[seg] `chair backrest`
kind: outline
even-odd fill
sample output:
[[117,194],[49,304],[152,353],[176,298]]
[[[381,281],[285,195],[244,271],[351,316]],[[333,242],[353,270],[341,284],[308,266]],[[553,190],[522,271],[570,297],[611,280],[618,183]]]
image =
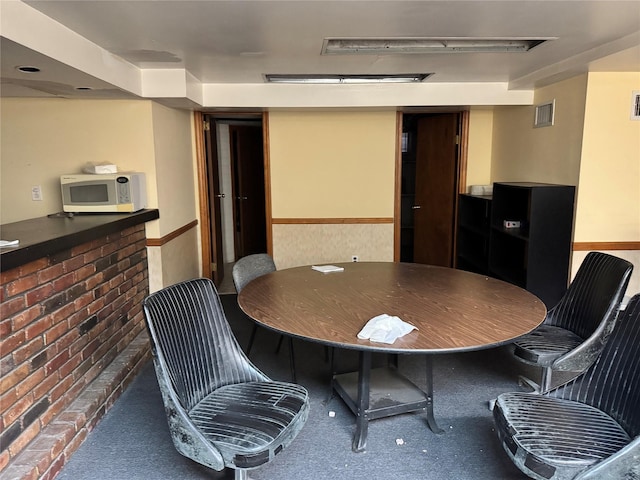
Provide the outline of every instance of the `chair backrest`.
[[222,308],[218,294],[212,281],[208,279],[202,278],[179,283],[165,288],[148,296],[143,302],[145,317],[150,335],[154,358],[167,382],[169,383],[185,409],[189,410],[205,396],[221,386],[252,381],[263,381],[269,379],[253,366],[239,346],[231,330]]
[[608,414],[619,423],[632,438],[640,434],[640,294],[636,294],[621,314],[611,335],[601,354],[596,361],[589,369],[572,381],[548,392],[548,396],[568,399],[591,405]]
[[252,254],[239,259],[234,265],[232,271],[232,276],[237,293],[239,293],[249,282],[258,277],[276,271],[275,263],[269,254]]
[[569,330],[585,339],[592,335],[604,320],[613,316],[624,296],[633,268],[631,263],[623,259],[607,254],[599,252],[590,252],[584,259],[568,289],[558,304],[549,311],[545,323]]

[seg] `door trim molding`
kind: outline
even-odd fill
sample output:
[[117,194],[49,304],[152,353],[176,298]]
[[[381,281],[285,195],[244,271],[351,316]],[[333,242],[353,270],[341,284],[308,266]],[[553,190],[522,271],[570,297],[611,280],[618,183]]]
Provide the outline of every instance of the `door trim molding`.
[[394,242],[393,253],[395,262],[399,262],[401,258],[401,209],[402,187],[402,143],[403,121],[403,112],[399,111],[396,114],[396,146],[395,161],[394,208]]
[[270,149],[269,126],[269,112],[263,112],[262,115],[263,139],[263,155],[264,171],[265,193],[265,209],[267,253],[273,257],[273,238],[272,227],[274,220],[272,217],[272,203],[270,167]]
[[[211,265],[212,261],[211,250],[212,246],[211,227],[212,214],[209,201],[209,183],[207,173],[207,160],[204,136],[204,115],[212,117],[239,117],[254,116],[256,120],[260,119],[263,125],[263,133],[268,131],[268,116],[266,112],[255,112],[251,111],[240,114],[233,112],[215,112],[207,113],[199,111],[194,111],[194,121],[193,126],[195,133],[195,154],[199,208],[199,222],[201,226],[201,244],[200,248],[202,275],[208,278],[212,278]],[[265,201],[267,208],[267,247],[271,253],[272,247],[270,226],[271,206],[270,185],[266,184]],[[265,152],[265,181],[270,183],[268,159],[268,135],[265,134],[263,141]]]
[[210,232],[211,223],[210,208],[208,194],[209,188],[207,176],[207,162],[205,150],[204,133],[204,121],[202,112],[196,111],[194,113],[195,147],[196,164],[198,183],[199,219],[201,227],[200,231],[201,237],[201,275],[207,278],[211,278],[211,243]]
[[[468,151],[469,121],[469,111],[465,110],[460,112],[460,120],[458,152],[458,193],[467,193],[467,173]],[[457,198],[454,206],[456,206],[455,213],[457,219]]]

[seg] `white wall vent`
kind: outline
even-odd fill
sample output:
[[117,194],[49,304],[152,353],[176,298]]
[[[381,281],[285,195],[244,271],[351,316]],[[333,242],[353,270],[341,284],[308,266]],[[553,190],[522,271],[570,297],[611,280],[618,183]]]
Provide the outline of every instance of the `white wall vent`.
[[545,127],[554,125],[555,99],[550,102],[540,104],[535,107],[535,112],[534,127]]
[[640,91],[634,91],[632,95],[631,114],[631,120],[640,120]]

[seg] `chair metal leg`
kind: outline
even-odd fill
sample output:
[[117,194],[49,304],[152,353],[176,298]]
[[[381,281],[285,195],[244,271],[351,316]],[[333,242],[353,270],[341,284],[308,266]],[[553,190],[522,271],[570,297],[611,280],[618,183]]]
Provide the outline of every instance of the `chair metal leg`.
[[546,392],[551,389],[551,384],[552,370],[550,367],[546,367],[542,369],[542,374],[540,388],[540,393]]
[[284,335],[280,335],[280,337],[276,348],[275,353],[278,354],[281,348],[282,343],[284,339]]
[[537,384],[532,380],[528,378],[523,376],[519,376],[518,379],[518,384],[523,387],[531,389],[531,393],[540,393],[540,385]]
[[288,337],[289,348],[290,364],[292,378],[292,382],[296,384],[296,376],[295,363],[294,356],[293,339],[292,337]]
[[[294,356],[293,341],[293,337],[288,336],[287,341],[289,348],[289,355],[291,374],[293,383],[296,383],[296,378],[295,363]],[[285,335],[280,335],[280,337],[276,349],[276,355],[280,351]]]
[[529,378],[528,378],[521,375],[519,376],[518,377],[518,384],[522,387],[529,388],[531,389],[531,393],[540,393],[540,385],[539,385],[535,382]]
[[250,354],[257,330],[257,324],[254,324],[253,327],[248,344],[247,349],[247,353],[246,351],[247,356]]
[[235,473],[234,480],[249,480],[248,474],[248,470],[244,469],[235,469]]
[[336,374],[335,363],[335,353],[336,349],[333,347],[331,347],[330,350],[329,365],[330,363],[330,372],[332,376]]
[[551,367],[542,367],[541,380],[539,385],[532,380],[528,378],[523,376],[519,376],[518,383],[522,386],[530,388],[532,391],[532,393],[543,393],[551,389],[551,383],[552,375],[553,371]]

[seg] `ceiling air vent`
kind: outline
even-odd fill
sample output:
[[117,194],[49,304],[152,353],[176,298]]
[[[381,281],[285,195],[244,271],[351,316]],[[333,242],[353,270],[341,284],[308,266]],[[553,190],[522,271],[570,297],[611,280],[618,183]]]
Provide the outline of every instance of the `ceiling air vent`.
[[535,112],[534,127],[543,127],[552,126],[554,122],[555,98],[553,101],[535,106]]
[[634,91],[632,96],[631,115],[631,119],[634,120],[640,120],[640,91]]

